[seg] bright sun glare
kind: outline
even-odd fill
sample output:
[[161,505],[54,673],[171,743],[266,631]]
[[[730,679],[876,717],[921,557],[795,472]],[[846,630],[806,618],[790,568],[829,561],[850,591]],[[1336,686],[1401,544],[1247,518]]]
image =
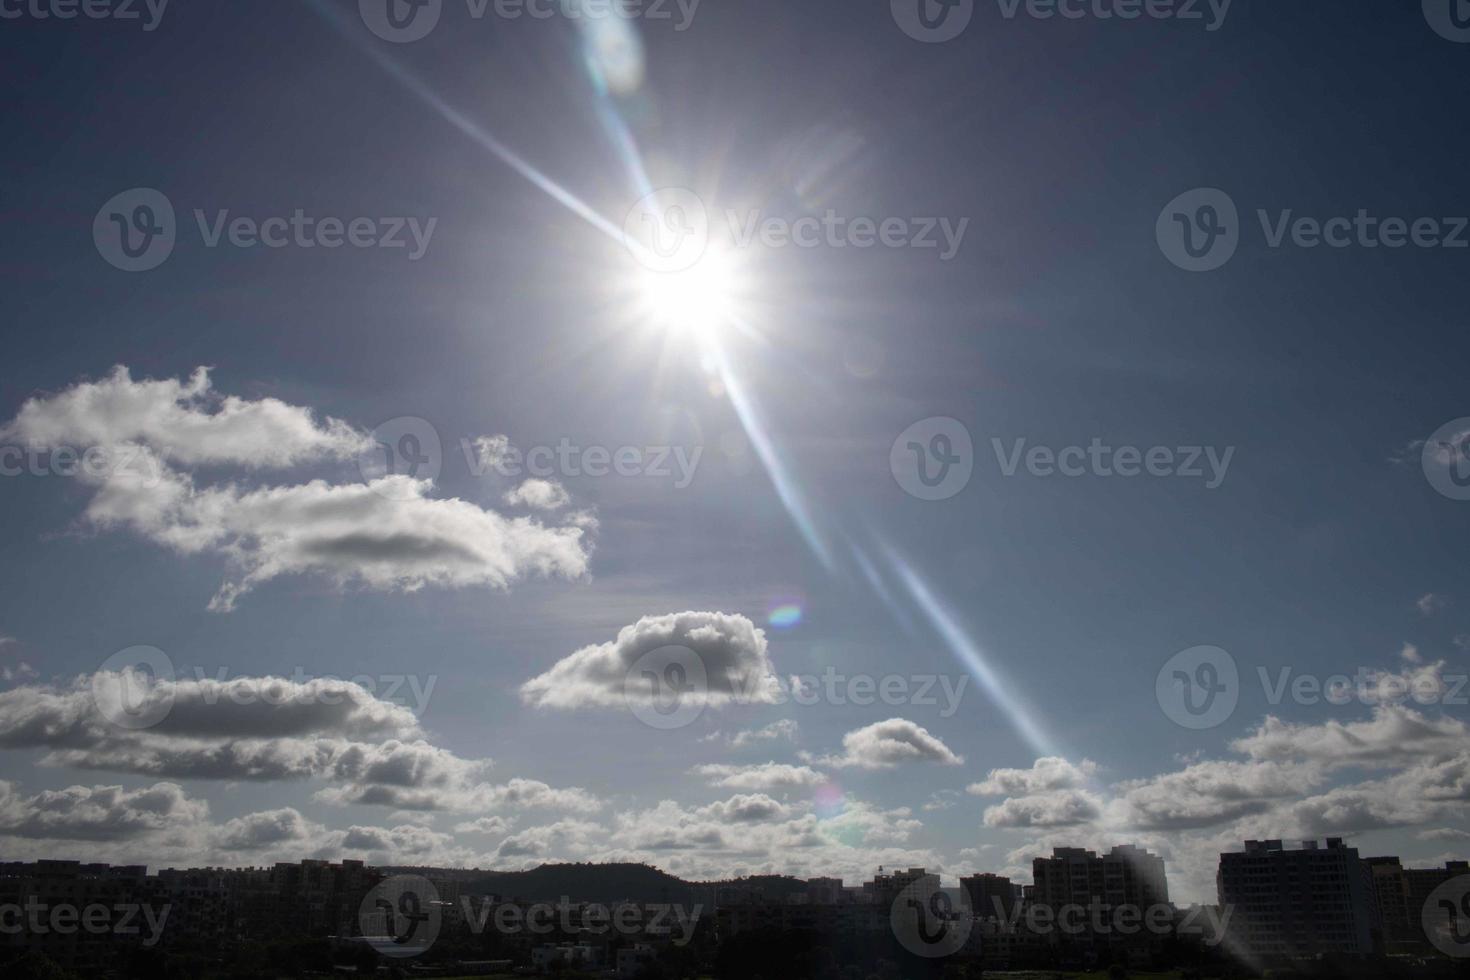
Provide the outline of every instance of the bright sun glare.
[[655,324],[672,333],[690,335],[698,339],[709,339],[727,326],[734,311],[733,301],[737,283],[732,264],[726,255],[710,249],[691,267],[677,271],[663,272],[646,269],[641,272],[640,289],[641,299],[648,315]]

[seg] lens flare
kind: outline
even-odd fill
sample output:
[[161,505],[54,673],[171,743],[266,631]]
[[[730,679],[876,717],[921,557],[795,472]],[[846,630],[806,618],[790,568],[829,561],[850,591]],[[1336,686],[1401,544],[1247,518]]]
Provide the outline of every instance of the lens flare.
[[778,605],[769,612],[766,622],[773,628],[785,630],[798,626],[802,619],[804,611],[801,605],[795,602]]

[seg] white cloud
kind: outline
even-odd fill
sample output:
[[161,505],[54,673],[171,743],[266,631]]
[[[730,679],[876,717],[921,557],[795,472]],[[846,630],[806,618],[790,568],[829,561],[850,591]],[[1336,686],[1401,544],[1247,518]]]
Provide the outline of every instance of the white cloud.
[[208,817],[208,803],[189,799],[177,783],[161,782],[149,787],[131,790],[118,786],[72,786],[64,789],[43,791],[27,796],[13,783],[0,781],[0,834],[29,838],[81,841],[116,841],[202,825]]
[[1446,597],[1438,593],[1430,592],[1417,599],[1415,604],[1421,614],[1427,616],[1432,614],[1444,608],[1447,603]]
[[198,368],[186,382],[172,379],[134,381],[126,367],[118,366],[103,380],[79,383],[59,393],[27,399],[12,422],[0,429],[0,437],[38,448],[67,446],[79,450],[95,447],[149,446],[163,460],[187,465],[222,464],[279,468],[319,459],[348,457],[372,445],[366,435],[331,417],[319,424],[310,410],[269,398],[250,401],[234,396],[222,396],[213,391],[207,368]]
[[1100,797],[1087,791],[1075,790],[1052,790],[1024,796],[1007,798],[1000,803],[986,808],[983,815],[984,824],[991,828],[1050,827],[1074,826],[1096,820],[1102,813],[1102,801]]
[[586,575],[594,520],[584,513],[557,527],[529,518],[509,518],[463,500],[431,498],[432,482],[398,474],[338,485],[319,478],[300,484],[248,487],[235,480],[199,487],[190,468],[233,465],[250,471],[348,459],[372,445],[368,436],[333,418],[319,424],[310,410],[268,398],[253,401],[214,394],[204,368],[187,381],[134,381],[123,367],[101,382],[82,382],[60,393],[29,399],[0,435],[36,447],[101,447],[118,465],[78,469],[79,479],[95,490],[84,518],[98,528],[127,528],[182,555],[223,555],[233,571],[210,602],[211,610],[230,611],[239,597],[262,583],[286,574],[318,574],[341,587],[353,585],[380,591],[413,591],[427,586],[506,588],[528,574],[573,579]]
[[1050,790],[1078,788],[1086,785],[1096,775],[1097,765],[1086,759],[1075,765],[1060,757],[1041,757],[1036,760],[1030,769],[999,768],[991,770],[985,780],[968,787],[968,792],[974,795],[996,796],[1007,795],[1023,795]]
[[[293,680],[269,677],[169,680],[134,677],[132,689],[140,717],[155,705],[168,708],[151,727],[132,730],[115,727],[94,699],[94,677],[83,676],[66,685],[33,685],[0,692],[0,748],[45,748],[44,765],[174,778],[263,781],[319,779],[333,783],[316,794],[322,802],[387,806],[399,809],[468,811],[534,807],[589,813],[602,803],[582,788],[555,788],[537,780],[513,778],[501,784],[487,781],[490,759],[466,759],[428,741],[409,708],[380,699],[356,683],[329,679]],[[115,682],[102,690],[117,689],[116,674],[101,674]]]
[[768,762],[763,764],[742,766],[723,764],[707,764],[694,767],[691,773],[705,778],[712,785],[730,789],[773,792],[809,790],[827,783],[829,778],[810,767]]
[[325,829],[308,821],[296,808],[287,807],[274,810],[258,812],[228,820],[214,831],[216,846],[229,851],[249,851],[303,841],[321,834]]
[[1265,812],[1278,801],[1298,796],[1303,792],[1321,784],[1324,778],[1320,769],[1311,765],[1265,762],[1203,761],[1188,766],[1184,770],[1139,780],[1126,781],[1116,786],[1122,811],[1116,817],[1128,826],[1151,830],[1173,830],[1213,826],[1248,815]]
[[846,733],[843,738],[843,751],[841,755],[809,760],[819,764],[838,768],[853,767],[869,769],[890,768],[901,764],[928,762],[950,765],[962,765],[964,760],[952,751],[938,738],[916,723],[900,718],[893,718]]
[[570,504],[570,496],[561,484],[553,480],[530,478],[504,494],[504,501],[511,506],[523,506],[539,510],[555,510]]
[[1288,723],[1269,715],[1252,734],[1232,742],[1230,747],[1257,760],[1300,760],[1317,762],[1334,767],[1353,765],[1385,766],[1411,764],[1430,756],[1442,756],[1470,749],[1470,731],[1465,722],[1449,717],[1431,719],[1408,707],[1381,705],[1374,708],[1371,719],[1344,723],[1334,718],[1318,725]]
[[713,732],[701,738],[700,742],[714,742],[723,739],[732,748],[742,748],[777,741],[796,742],[799,732],[799,723],[791,719],[783,719],[757,729],[743,730],[725,735],[718,731]]
[[668,615],[643,617],[635,624],[622,628],[614,641],[583,647],[556,663],[550,670],[524,683],[520,690],[522,701],[537,707],[572,708],[587,706],[625,706],[629,697],[654,697],[654,692],[639,684],[624,685],[629,672],[644,654],[666,647],[683,647],[698,660],[685,666],[700,669],[704,675],[703,685],[693,673],[687,678],[691,687],[683,697],[712,705],[753,702],[774,703],[780,696],[780,684],[768,655],[765,634],[741,614],[689,611]]

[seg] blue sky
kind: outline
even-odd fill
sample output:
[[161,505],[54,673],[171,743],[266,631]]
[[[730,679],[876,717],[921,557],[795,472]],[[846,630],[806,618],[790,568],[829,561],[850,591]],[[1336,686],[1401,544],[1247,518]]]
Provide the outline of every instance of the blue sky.
[[[1465,853],[1466,706],[1269,703],[1256,668],[1324,678],[1364,668],[1449,679],[1467,672],[1470,596],[1457,545],[1470,504],[1435,492],[1419,444],[1467,411],[1461,374],[1465,252],[1453,248],[1271,245],[1261,218],[1431,217],[1447,232],[1466,213],[1460,100],[1470,46],[1436,35],[1415,3],[1352,10],[1236,2],[1216,30],[1182,19],[1039,19],[979,1],[963,34],[939,44],[906,37],[886,4],[700,3],[689,22],[643,17],[624,26],[639,75],[620,77],[567,18],[476,18],[452,0],[426,38],[397,44],[373,35],[353,4],[168,6],[153,31],[123,20],[5,19],[6,132],[0,405],[6,444],[137,444],[232,516],[99,517],[109,488],[79,477],[1,478],[0,635],[8,680],[0,717],[0,838],[7,853],[246,863],[307,854],[510,867],[558,859],[641,858],[692,878],[767,870],[859,877],[888,862],[966,871],[1020,869],[1053,844],[1140,841],[1165,854],[1177,898],[1210,898],[1214,853],[1243,837],[1348,836],[1364,849],[1426,862]],[[574,213],[571,198],[616,229],[647,190],[692,188],[723,235],[727,213],[966,222],[957,248],[737,245],[736,327],[695,335],[655,324],[639,286],[649,275],[620,239]],[[640,622],[684,638],[703,625],[738,671],[967,679],[959,705],[712,704],[685,728],[654,730],[568,666],[565,707],[534,704],[523,684]],[[372,723],[337,712],[287,724],[277,712],[204,730],[162,725],[111,754],[74,696],[113,653],[141,644],[164,650],[183,676],[435,678],[417,719],[354,700]],[[337,764],[296,779],[182,774],[163,761],[183,743],[271,745],[307,738],[422,745],[441,809],[383,804]],[[499,435],[512,445],[700,450],[693,477],[553,474],[570,503],[547,510],[504,499],[521,480],[471,472],[460,443]],[[424,249],[208,246],[195,213],[435,221]],[[1234,448],[1222,479],[1005,474],[994,446],[1086,447],[1095,438],[1113,446]],[[403,416],[425,419],[443,442],[442,470],[420,509],[371,490],[356,454],[374,426]],[[1218,727],[1181,728],[1160,705],[1155,678],[1172,655],[1203,644],[1228,650],[1242,675],[1237,708]],[[141,187],[162,192],[177,213],[177,246],[158,268],[128,273],[100,255],[93,220],[113,196]],[[1176,268],[1154,235],[1162,208],[1192,188],[1219,188],[1238,210],[1234,256],[1207,273]],[[972,440],[970,482],[941,501],[906,494],[889,461],[898,434],[933,417],[958,419]],[[166,417],[153,431],[121,411],[64,408],[68,395],[104,389]],[[300,558],[352,493],[376,502],[361,528]],[[273,486],[332,501],[268,517],[240,501]],[[794,786],[710,774],[769,762],[808,769]],[[68,786],[97,822],[45,818]],[[23,723],[45,709],[82,727],[40,736]],[[468,128],[511,150],[546,178],[540,188]],[[259,580],[225,610],[210,602],[254,568]],[[800,622],[773,627],[771,611],[793,603]],[[233,395],[246,418],[218,431]],[[687,610],[726,616],[658,625]],[[220,519],[209,543],[180,540]],[[169,428],[198,424],[199,444]]]

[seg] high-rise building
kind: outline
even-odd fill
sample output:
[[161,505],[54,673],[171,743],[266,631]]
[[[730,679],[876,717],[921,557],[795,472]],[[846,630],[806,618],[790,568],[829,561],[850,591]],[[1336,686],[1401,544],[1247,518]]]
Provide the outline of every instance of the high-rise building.
[[1016,887],[1008,877],[987,873],[983,873],[960,878],[960,883],[974,916],[981,919],[998,918],[1008,922],[1012,917],[1012,913],[1019,901]]
[[1399,858],[1392,856],[1363,858],[1371,876],[1376,904],[1385,942],[1413,941],[1418,938],[1421,931],[1417,910],[1411,915],[1408,897],[1408,880]]
[[1151,910],[1168,907],[1168,887],[1162,858],[1134,845],[1118,845],[1102,856],[1083,848],[1055,848],[1052,857],[1033,860],[1034,883],[1029,900],[1039,907],[1047,907],[1056,918],[1056,924],[1048,936],[1064,957],[1124,956],[1137,965],[1145,964],[1155,953],[1164,936],[1138,924]]
[[1143,909],[1168,903],[1168,888],[1162,858],[1134,845],[1118,845],[1102,856],[1082,848],[1055,848],[1051,858],[1036,858],[1033,863],[1034,903],[1057,909],[1067,905],[1087,906],[1094,901],[1109,907],[1130,906]]
[[1329,953],[1363,956],[1374,951],[1373,930],[1378,917],[1372,870],[1359,857],[1357,848],[1347,847],[1340,838],[1328,838],[1323,848],[1315,840],[1303,841],[1300,849],[1286,849],[1280,840],[1246,841],[1243,852],[1221,853],[1217,881],[1219,904],[1232,910],[1231,939],[1252,956],[1307,958]]

